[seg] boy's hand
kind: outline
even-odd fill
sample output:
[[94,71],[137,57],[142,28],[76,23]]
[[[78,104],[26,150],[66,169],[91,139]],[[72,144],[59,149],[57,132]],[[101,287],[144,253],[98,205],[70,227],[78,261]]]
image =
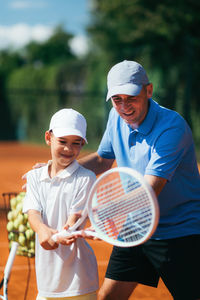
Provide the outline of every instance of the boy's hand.
[[77,237],[77,236],[72,235],[74,236],[62,237],[58,237],[57,239],[57,243],[64,245],[67,245],[68,246],[72,244],[76,241]]
[[[57,243],[59,243],[63,245],[67,245],[68,246],[75,242],[78,237],[82,237],[82,235],[78,234],[80,235],[74,235],[73,233],[73,235],[65,237],[57,237]],[[63,229],[68,230],[70,226],[66,224],[65,224],[63,228]]]
[[58,248],[58,243],[52,240],[51,237],[54,234],[58,232],[58,231],[48,227],[49,226],[44,225],[42,226],[41,226],[38,232],[38,236],[40,245],[46,250],[52,250]]

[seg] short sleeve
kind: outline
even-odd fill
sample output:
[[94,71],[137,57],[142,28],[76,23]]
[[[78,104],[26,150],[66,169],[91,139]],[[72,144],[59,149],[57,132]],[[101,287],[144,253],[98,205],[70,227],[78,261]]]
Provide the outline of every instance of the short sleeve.
[[166,180],[170,180],[183,158],[188,148],[191,144],[192,140],[191,132],[187,124],[182,122],[182,126],[175,126],[164,131],[158,138],[153,148],[152,149],[151,158],[148,164],[146,169],[145,174],[158,176],[168,179]]
[[24,198],[23,208],[23,212],[27,214],[28,210],[33,209],[41,212],[42,210],[42,208],[39,199],[40,201],[40,199],[38,191],[38,183],[36,177],[35,175],[34,177],[33,171],[31,171],[27,173],[27,189],[26,194]]
[[90,192],[91,188],[94,183],[96,179],[95,173],[91,172],[86,176],[80,176],[79,174],[76,185],[76,192],[73,200],[70,207],[70,211],[69,214],[77,213],[83,210],[84,209],[87,202],[88,196]]
[[101,157],[109,159],[115,159],[115,156],[112,145],[112,135],[113,125],[114,113],[113,109],[112,109],[109,115],[109,118],[107,124],[106,129],[103,136],[98,149],[97,152]]

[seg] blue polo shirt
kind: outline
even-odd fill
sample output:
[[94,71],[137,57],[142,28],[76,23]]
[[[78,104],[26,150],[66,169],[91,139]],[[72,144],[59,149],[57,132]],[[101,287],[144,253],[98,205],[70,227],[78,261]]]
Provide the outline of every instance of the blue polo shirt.
[[143,174],[153,175],[167,179],[167,183],[160,194],[158,198],[160,210],[160,218],[158,227],[152,238],[165,239],[172,238],[194,234],[200,234],[200,177],[197,165],[193,140],[191,131],[185,120],[176,112],[163,107],[151,99],[149,99],[149,108],[148,113],[144,121],[136,130],[132,129],[119,115],[114,108],[111,109],[106,129],[97,152],[101,157],[109,159],[116,159],[117,165],[129,167],[134,169]]

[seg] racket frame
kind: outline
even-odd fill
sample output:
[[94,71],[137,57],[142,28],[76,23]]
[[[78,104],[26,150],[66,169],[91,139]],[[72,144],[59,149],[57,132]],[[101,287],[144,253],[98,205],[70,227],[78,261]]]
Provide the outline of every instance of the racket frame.
[[7,288],[10,275],[11,271],[14,261],[19,244],[13,240],[11,248],[7,261],[4,271],[4,277],[2,281],[3,287],[3,295],[4,296],[0,295],[0,299],[6,300],[8,299],[8,295]]
[[[97,236],[101,239],[110,244],[121,247],[129,247],[136,246],[143,243],[149,239],[152,236],[156,229],[158,224],[159,218],[159,206],[157,200],[157,198],[153,189],[152,188],[142,175],[138,172],[130,168],[126,167],[116,167],[111,169],[100,175],[93,185],[91,189],[88,197],[87,206],[87,210],[90,221],[92,226],[96,232],[98,234],[94,235]],[[99,183],[101,180],[110,174],[115,173],[113,172],[118,172],[125,173],[131,176],[132,176],[138,180],[142,187],[146,192],[148,196],[148,197],[151,201],[152,213],[152,220],[151,225],[148,230],[148,234],[145,234],[144,237],[139,240],[131,241],[132,242],[127,242],[116,240],[109,238],[106,234],[102,234],[102,232],[96,224],[94,220],[93,214],[92,211],[92,204],[93,198]]]

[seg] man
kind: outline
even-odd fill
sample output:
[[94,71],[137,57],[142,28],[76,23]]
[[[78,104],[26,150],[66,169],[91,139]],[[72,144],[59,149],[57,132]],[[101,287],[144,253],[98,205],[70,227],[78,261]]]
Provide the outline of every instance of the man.
[[127,300],[139,282],[140,283],[156,287],[160,276],[175,300],[195,300],[200,299],[200,289],[199,280],[197,275],[200,268],[200,178],[195,155],[194,144],[191,131],[184,119],[176,112],[160,106],[152,100],[153,86],[150,82],[144,69],[141,65],[133,61],[123,61],[112,67],[108,74],[108,92],[106,101],[111,100],[113,107],[110,113],[106,129],[97,152],[85,157],[80,160],[81,164],[99,174],[110,169],[115,159],[118,166],[124,166],[132,168],[141,173],[154,190],[158,198],[160,210],[160,218],[158,228],[150,240],[138,247],[126,248],[114,247],[110,259],[104,282],[99,292],[99,300]]

